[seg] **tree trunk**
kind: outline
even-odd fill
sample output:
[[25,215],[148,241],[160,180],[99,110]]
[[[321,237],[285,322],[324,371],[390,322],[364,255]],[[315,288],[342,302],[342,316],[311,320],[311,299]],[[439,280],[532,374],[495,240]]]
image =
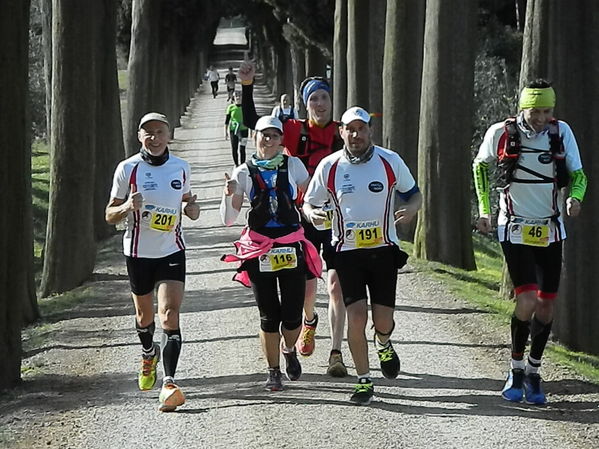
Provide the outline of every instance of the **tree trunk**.
[[94,220],[95,236],[97,240],[103,239],[114,233],[114,226],[110,226],[105,222],[104,212],[105,206],[109,199],[112,182],[112,175],[117,164],[125,155],[123,139],[116,57],[116,0],[103,0],[97,4],[102,8],[101,15],[97,18],[101,21],[100,34],[97,44],[98,70],[98,84],[96,134],[96,160],[94,202]]
[[338,120],[347,108],[347,20],[348,16],[347,11],[347,0],[336,0],[334,23],[333,66],[333,118]]
[[52,156],[51,160],[50,193],[44,262],[41,289],[42,296],[71,289],[81,284],[93,271],[96,253],[94,226],[95,150],[94,126],[97,121],[98,67],[95,48],[99,40],[99,21],[96,2],[83,3],[78,0],[53,0],[53,63],[51,145]]
[[370,71],[369,82],[369,111],[372,115],[371,127],[373,142],[378,145],[382,145],[382,130],[383,92],[383,69],[385,37],[386,5],[388,1],[384,0],[375,8],[372,8],[370,13],[369,36],[370,41],[369,62]]
[[314,46],[309,46],[306,50],[306,76],[317,76],[326,77],[326,70],[327,62],[325,57],[320,50],[320,49]]
[[369,76],[370,68],[368,64],[369,59],[369,26],[370,6],[368,0],[349,0],[347,5],[348,11],[347,72],[347,102],[348,106],[358,105],[368,110],[370,108],[369,103]]
[[155,75],[157,68],[158,41],[159,9],[159,4],[153,0],[133,0],[132,9],[132,24],[130,53],[128,67],[129,86],[127,94],[127,110],[125,128],[125,149],[128,156],[139,152],[140,145],[137,136],[137,128],[140,118],[146,113],[155,109],[157,105],[155,88]]
[[525,12],[527,0],[514,0],[515,5],[516,25],[516,29],[521,32],[525,31],[524,30],[524,22]]
[[[388,0],[387,13],[385,48],[383,72],[383,145],[399,153],[415,176],[417,171],[418,155],[418,134],[422,72],[424,20],[425,9],[422,0]],[[410,65],[404,62],[410,60]]]
[[291,46],[288,42],[285,47],[285,70],[284,93],[288,94],[290,98],[290,104],[294,105],[295,101],[294,91],[293,76],[293,71],[291,53]]
[[274,92],[277,99],[283,94],[288,92],[286,82],[287,84],[287,75],[289,71],[288,64],[288,56],[289,52],[288,45],[286,41],[282,40],[281,42],[277,44],[275,48],[276,54],[277,64],[277,68],[275,76],[277,88]]
[[554,332],[561,341],[573,349],[599,355],[599,328],[596,323],[599,312],[599,305],[593,294],[597,289],[597,267],[599,263],[599,239],[595,238],[599,213],[595,206],[599,201],[599,183],[593,181],[599,177],[599,158],[596,151],[596,144],[599,140],[596,117],[588,112],[595,108],[595,102],[599,95],[599,4],[592,0],[579,0],[574,8],[569,3],[551,2],[549,40],[546,45],[549,50],[550,79],[554,80],[557,98],[556,116],[564,120],[572,127],[578,143],[586,175],[590,180],[580,216],[566,220],[567,238],[564,248],[565,267],[560,290],[560,298],[556,303],[556,308]]
[[420,213],[416,233],[415,252],[418,257],[449,264],[466,269],[476,269],[472,246],[470,208],[472,115],[473,111],[473,92],[474,50],[476,23],[476,4],[468,0],[462,0],[449,3],[442,0],[427,0],[426,12],[420,124],[418,177],[423,196],[423,206]]
[[[160,70],[156,70],[154,79],[156,92],[160,93],[157,97],[153,107],[157,111],[167,115],[171,128],[171,134],[174,136],[173,132],[178,123],[179,115],[179,107],[177,95],[177,72],[184,69],[177,64],[178,48],[179,44],[175,33],[168,33],[165,37],[159,44],[159,50]],[[139,149],[139,141],[137,145]]]
[[0,48],[0,85],[4,86],[0,93],[0,133],[4,136],[10,136],[10,145],[2,145],[1,150],[5,161],[11,161],[0,165],[0,199],[4,209],[0,217],[0,246],[3,250],[0,256],[0,287],[3,293],[0,298],[0,390],[11,387],[19,382],[22,350],[21,341],[22,305],[34,300],[32,255],[33,247],[31,196],[31,172],[30,125],[27,107],[28,73],[29,1],[6,2],[0,17],[0,34],[3,44]]
[[40,4],[42,27],[42,44],[44,59],[44,71],[45,93],[46,123],[46,127],[47,141],[50,141],[51,112],[52,74],[52,30],[51,26],[52,20],[52,0],[39,0]]
[[[416,177],[418,170],[418,150],[420,98],[422,74],[423,43],[425,8],[425,3],[420,0],[388,0],[387,6],[383,72],[383,118],[383,146],[399,153],[412,172]],[[417,219],[410,224],[398,226],[398,231],[401,239],[413,241]],[[410,60],[410,65],[404,62]]]
[[549,0],[528,0],[526,10],[520,77],[520,90],[529,82],[539,78],[548,78],[548,52],[549,46],[547,45],[549,34]]
[[515,297],[514,293],[513,284],[510,277],[505,260],[503,260],[502,271],[502,277],[500,285],[499,293],[500,297],[506,300],[511,300]]
[[292,62],[294,86],[295,107],[300,117],[306,117],[306,109],[301,96],[299,89],[301,82],[306,78],[304,51],[295,45],[290,44]]

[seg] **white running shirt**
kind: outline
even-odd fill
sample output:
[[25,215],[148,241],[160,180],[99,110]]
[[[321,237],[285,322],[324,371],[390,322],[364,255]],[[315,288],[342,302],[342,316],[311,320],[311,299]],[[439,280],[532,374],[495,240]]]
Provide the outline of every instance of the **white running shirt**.
[[160,166],[154,166],[146,163],[139,153],[119,163],[115,171],[111,193],[111,198],[126,199],[131,192],[140,191],[144,199],[141,210],[129,212],[126,218],[126,229],[123,240],[123,249],[126,256],[146,258],[162,258],[186,248],[181,229],[182,199],[183,195],[190,192],[190,168],[187,162],[171,154],[166,162]]
[[[536,219],[548,218],[558,214],[559,229],[553,220],[550,225],[549,243],[562,240],[566,238],[562,212],[564,200],[562,190],[558,190],[554,183],[528,183],[512,182],[504,191],[500,191],[498,226],[498,237],[500,242],[506,240],[505,228],[509,216]],[[549,178],[555,177],[555,165],[552,159],[547,156],[550,152],[550,146],[548,129],[537,134],[531,131],[523,132],[521,126],[517,125],[522,149],[540,150],[540,152],[522,152],[517,163]],[[505,132],[504,127],[504,121],[491,126],[487,131],[474,162],[490,163],[498,159],[498,148]],[[559,134],[563,141],[567,171],[571,172],[582,169],[582,165],[577,142],[569,125],[562,121],[558,121]],[[531,180],[539,178],[521,169],[515,168],[513,176],[518,179]]]
[[405,194],[417,185],[407,166],[398,154],[375,145],[372,158],[365,163],[351,164],[346,158],[343,149],[324,158],[318,166],[307,190],[304,201],[316,207],[321,207],[328,201],[333,210],[332,228],[333,232],[332,243],[337,251],[381,247],[399,243],[394,224],[394,212],[395,190]]

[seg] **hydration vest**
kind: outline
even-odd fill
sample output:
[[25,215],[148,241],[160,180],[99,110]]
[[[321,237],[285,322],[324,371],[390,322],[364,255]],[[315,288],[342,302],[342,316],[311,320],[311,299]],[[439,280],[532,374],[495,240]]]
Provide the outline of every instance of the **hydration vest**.
[[[556,169],[555,172],[555,177],[548,177],[522,165],[519,162],[520,156],[523,152],[534,153],[542,153],[546,151],[527,148],[522,148],[520,136],[515,118],[508,118],[504,124],[504,133],[500,140],[498,151],[498,158],[499,178],[497,184],[498,188],[506,188],[511,182],[522,183],[556,183],[557,187],[561,188],[568,185],[569,179],[565,161],[565,152],[562,139],[559,134],[559,125],[556,119],[551,119],[548,126],[549,128],[548,132],[550,145],[550,154]],[[538,179],[522,179],[514,177],[514,173],[517,168],[536,177]]]
[[[252,182],[254,191],[253,197],[250,202],[251,208],[248,214],[248,224],[251,229],[256,231],[264,227],[269,221],[273,220],[283,225],[288,226],[299,225],[300,221],[300,216],[298,211],[290,197],[290,190],[288,174],[288,156],[284,155],[283,163],[278,167],[275,185],[273,188],[269,188],[263,178],[257,166],[253,164],[251,160],[246,162]],[[271,197],[271,190],[275,189],[276,199]]]
[[[319,148],[311,148],[310,141],[310,137],[308,125],[308,120],[301,120],[301,127],[296,156],[302,160],[311,176],[321,159],[322,159],[330,154],[343,148],[344,143],[338,132],[335,133],[332,145],[330,149],[323,146]],[[318,158],[318,162],[316,164],[310,163],[310,156],[318,151],[323,153],[322,157]],[[331,126],[330,124],[326,126]]]
[[287,114],[283,112],[283,108],[280,108],[279,111],[278,117],[281,122],[283,123],[288,120],[290,119],[294,119],[295,118],[294,113],[294,109],[292,108],[290,108],[290,112],[291,113]]

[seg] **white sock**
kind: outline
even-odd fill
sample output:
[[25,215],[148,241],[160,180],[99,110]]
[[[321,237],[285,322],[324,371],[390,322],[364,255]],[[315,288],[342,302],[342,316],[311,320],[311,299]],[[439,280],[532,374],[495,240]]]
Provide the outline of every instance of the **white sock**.
[[384,343],[382,343],[380,342],[378,334],[374,334],[376,335],[375,340],[375,345],[377,350],[381,350],[386,348],[391,344],[391,340],[389,339]]
[[163,385],[166,385],[168,383],[174,383],[174,378],[170,376],[165,376],[163,379]]
[[289,348],[283,343],[281,347],[283,353],[287,353],[287,354],[295,352],[295,348],[293,347]]
[[317,316],[316,312],[315,314],[314,312],[314,316],[312,320],[306,320],[308,319],[304,318],[304,324],[312,326],[316,324]]
[[520,369],[524,370],[525,368],[525,361],[523,360],[516,360],[512,359],[511,362],[511,368],[514,369]]
[[529,356],[528,358],[528,362],[526,363],[525,372],[526,375],[533,374],[537,374],[540,368],[541,364],[541,360],[534,359]]
[[357,376],[358,380],[358,383],[364,383],[371,380],[371,377],[370,372],[366,372],[368,373],[362,374]]

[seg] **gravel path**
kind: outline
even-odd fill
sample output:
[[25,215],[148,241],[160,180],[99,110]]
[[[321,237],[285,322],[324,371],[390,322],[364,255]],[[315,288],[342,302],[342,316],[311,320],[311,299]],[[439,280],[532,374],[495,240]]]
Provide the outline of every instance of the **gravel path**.
[[[48,323],[28,335],[24,365],[33,368],[18,390],[5,394],[1,402],[0,446],[17,449],[50,448],[88,449],[185,448],[467,448],[541,447],[546,448],[599,448],[599,388],[554,365],[543,368],[550,402],[545,408],[506,403],[499,395],[508,358],[507,329],[499,328],[486,314],[450,296],[440,284],[406,266],[399,277],[394,340],[402,361],[402,374],[393,382],[382,378],[374,350],[370,353],[377,397],[370,407],[356,407],[347,402],[355,378],[336,380],[325,375],[329,346],[327,319],[320,320],[315,355],[302,361],[304,372],[300,381],[286,384],[285,392],[270,393],[262,390],[266,367],[258,344],[258,314],[250,291],[232,282],[233,268],[219,260],[239,234],[242,227],[222,228],[218,210],[224,172],[232,170],[228,144],[222,138],[226,94],[213,100],[207,91],[197,94],[171,148],[192,164],[192,187],[199,195],[202,212],[198,222],[187,221],[188,263],[187,291],[182,316],[183,350],[177,376],[188,402],[173,414],[157,412],[158,389],[144,393],[137,390],[136,379],[140,347],[133,328],[133,311],[118,236],[102,250],[93,280],[78,291],[85,300],[48,319]],[[326,317],[326,295],[321,281],[317,305],[321,317]],[[257,100],[263,103],[272,100],[257,86]],[[355,372],[345,342],[344,351],[352,376]],[[41,345],[34,335],[47,337]]]

